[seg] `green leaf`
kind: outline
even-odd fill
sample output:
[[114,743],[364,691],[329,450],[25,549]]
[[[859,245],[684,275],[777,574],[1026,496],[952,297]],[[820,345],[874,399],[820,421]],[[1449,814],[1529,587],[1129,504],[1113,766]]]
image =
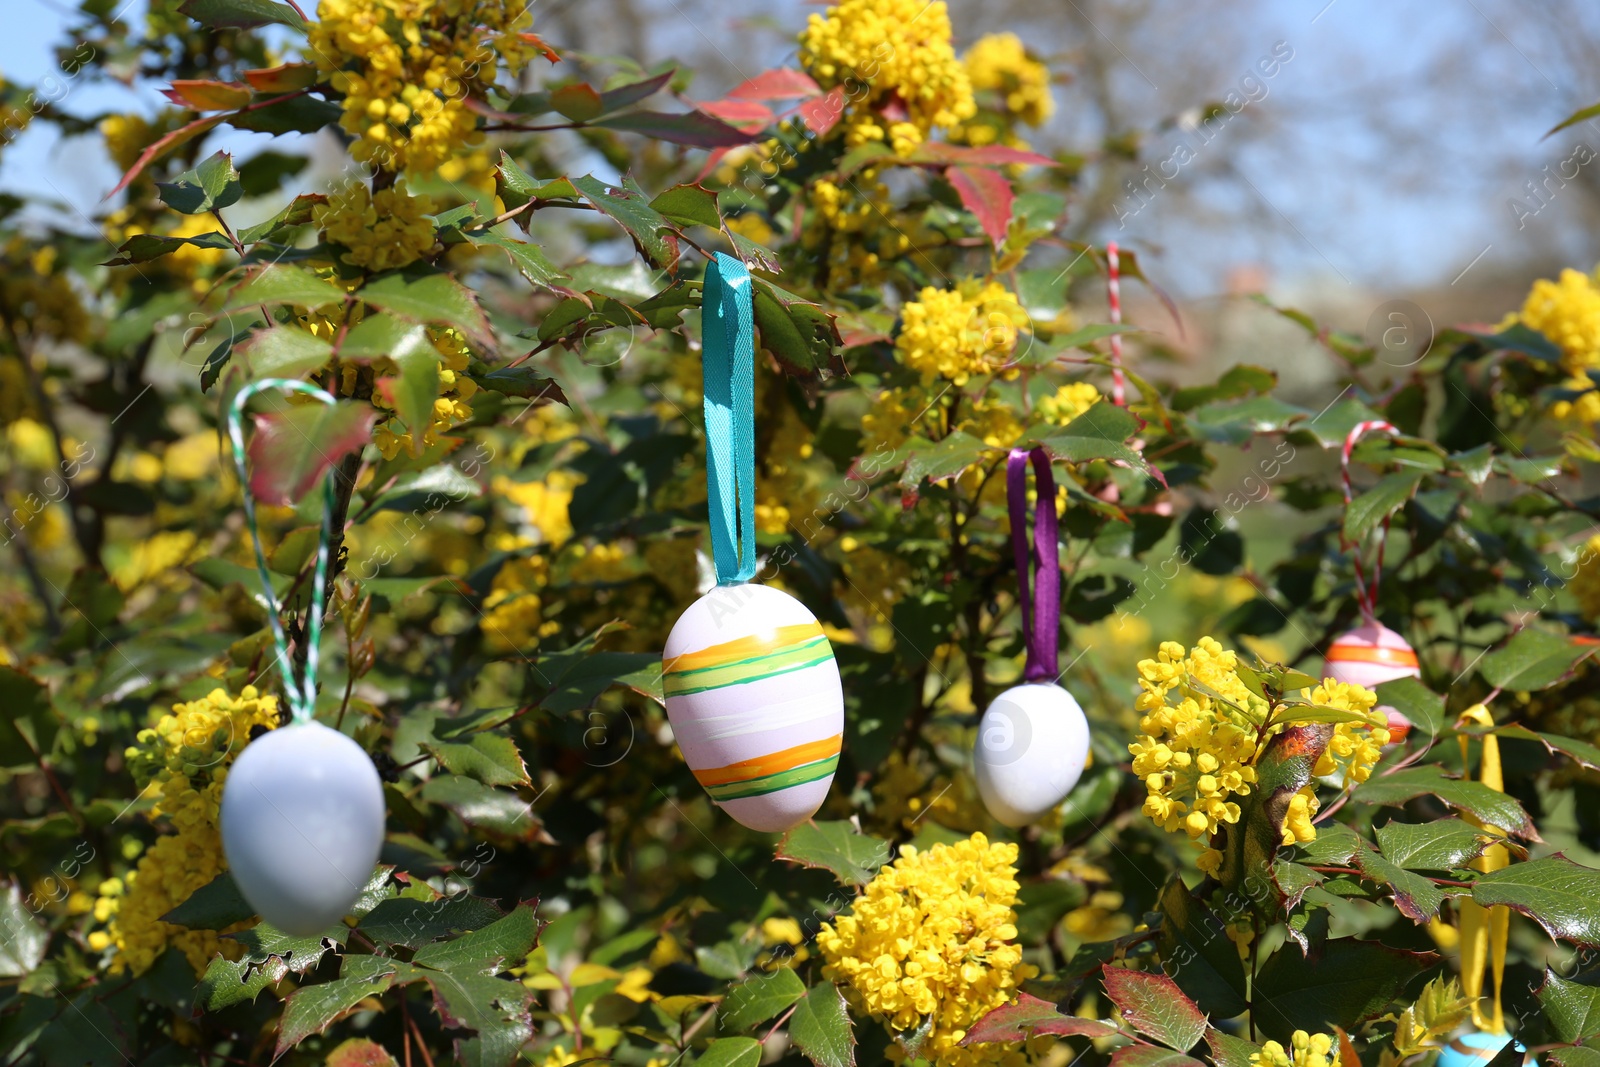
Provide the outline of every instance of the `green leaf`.
[[1444,892],[1426,877],[1403,868],[1366,844],[1355,855],[1355,863],[1363,873],[1382,890],[1388,893],[1401,913],[1419,925],[1432,921],[1437,916],[1445,898]]
[[254,917],[256,913],[254,907],[246,901],[229,872],[223,871],[209,882],[197,889],[184,901],[161,917],[161,921],[196,929],[217,931]]
[[1099,459],[1115,459],[1141,470],[1148,470],[1142,456],[1124,443],[1139,430],[1138,420],[1125,409],[1102,400],[1058,430],[1025,436],[1024,443],[1030,440],[1043,445],[1055,458],[1075,463]]
[[289,133],[315,133],[338,122],[341,112],[337,104],[317,97],[297,92],[280,96],[274,101],[256,109],[237,112],[224,116],[226,122],[235,129],[278,135]]
[[1582,866],[1559,854],[1512,865],[1478,878],[1472,888],[1473,900],[1484,907],[1503,905],[1538,921],[1552,937],[1587,947],[1600,946],[1600,909],[1594,905],[1600,898],[1600,871]]
[[1440,766],[1428,765],[1408,768],[1370,779],[1355,790],[1352,797],[1355,802],[1399,806],[1418,796],[1432,794],[1447,804],[1484,822],[1499,827],[1516,836],[1534,840],[1539,839],[1533,824],[1517,800],[1478,782],[1448,778]]
[[492,786],[529,785],[531,781],[517,746],[509,737],[490,733],[478,733],[466,743],[424,741],[420,747],[434,757],[451,774],[464,775]]
[[1212,1052],[1212,1057],[1217,1067],[1253,1067],[1252,1056],[1260,1054],[1262,1050],[1260,1046],[1244,1039],[1233,1036],[1213,1028],[1207,1031],[1206,1040]]
[[695,1061],[696,1067],[758,1067],[761,1060],[761,1043],[754,1038],[741,1037],[715,1039],[709,1042],[706,1048]]
[[1111,1036],[1120,1032],[1117,1028],[1106,1023],[1064,1014],[1054,1004],[1020,991],[1017,1000],[990,1011],[974,1023],[960,1043],[962,1047],[977,1044],[1023,1040],[1033,1034],[1052,1034],[1060,1036],[1080,1035],[1095,1038]]
[[313,309],[344,302],[345,293],[332,282],[322,279],[299,267],[282,264],[272,264],[262,269],[231,292],[222,310],[226,312],[234,310],[286,304],[298,305]]
[[223,151],[219,151],[170,183],[157,183],[158,195],[162,201],[179,212],[190,215],[219,210],[237,202],[243,194],[238,173],[229,154]]
[[1261,396],[1206,404],[1189,413],[1190,423],[1203,439],[1222,444],[1243,445],[1257,434],[1280,432],[1305,419],[1310,412],[1272,396]]
[[372,940],[384,944],[415,948],[449,935],[483,928],[500,918],[502,912],[490,901],[461,892],[426,901],[404,896],[381,901],[359,922],[358,929]]
[[716,229],[720,228],[722,221],[719,213],[716,193],[706,189],[697,183],[675,185],[653,199],[649,206],[667,218],[684,225],[701,225]]
[[[1577,1046],[1575,1047],[1560,1047],[1552,1049],[1547,1054],[1549,1062],[1558,1067],[1600,1067],[1600,1050],[1590,1046]],[[1512,1054],[1520,1059],[1523,1054],[1514,1050]]]
[[[393,984],[396,964],[386,961],[379,961],[383,971],[370,977],[365,975],[344,977],[320,984],[300,987],[290,994],[285,1000],[274,1057],[278,1058],[307,1038],[320,1033],[366,998],[383,993]],[[377,959],[373,957],[348,957],[342,973],[351,972],[350,959]]]
[[539,246],[530,242],[521,241],[493,231],[467,233],[472,243],[477,247],[489,246],[498,247],[505,252],[512,265],[532,284],[548,288],[555,282],[568,276],[549,260]]
[[855,1067],[855,1038],[842,993],[831,982],[823,982],[811,989],[797,1007],[788,1025],[789,1036],[802,1053],[817,1067]]
[[1436,737],[1444,727],[1445,699],[1430,690],[1418,678],[1406,677],[1383,683],[1377,686],[1378,706],[1393,707],[1407,718],[1415,728],[1431,737]]
[[925,480],[936,482],[954,478],[981,461],[992,449],[980,439],[957,429],[936,443],[929,443],[914,439],[905,446],[910,452],[901,483],[904,487],[915,489]]
[[[17,767],[36,764],[40,756],[48,756],[59,728],[59,721],[53,712],[48,687],[45,682],[15,667],[0,665],[0,767]],[[86,617],[88,622],[96,626],[108,624],[117,613],[114,609],[108,618]],[[121,597],[113,597],[118,611],[121,606]],[[93,605],[85,604],[86,608],[93,612]]]
[[[327,202],[327,197],[322,194],[301,194],[275,216],[263,222],[240,231],[238,237],[241,243],[248,246],[267,239],[281,239],[289,236],[290,232],[313,221],[314,207]],[[246,169],[251,165],[247,162]]]
[[205,249],[232,250],[233,246],[221,232],[213,232],[190,237],[175,237],[151,234],[137,234],[118,246],[119,255],[105,262],[105,266],[124,266],[152,261],[184,247],[193,247]]
[[486,346],[493,346],[493,336],[487,318],[471,292],[453,277],[443,274],[431,274],[408,278],[399,274],[390,274],[367,284],[355,294],[359,299],[410,321],[454,327],[467,337]]
[[1556,1037],[1565,1042],[1579,1042],[1600,1032],[1600,987],[1584,982],[1568,980],[1547,968],[1544,982],[1536,993],[1547,1023]]
[[1371,715],[1351,710],[1311,704],[1286,704],[1271,718],[1274,724],[1307,723],[1343,723],[1352,722],[1367,723],[1371,721]]
[[1590,106],[1580,109],[1555,126],[1544,135],[1545,138],[1570,127],[1589,120],[1600,115],[1600,104],[1595,104]]
[[590,651],[591,646],[542,655],[530,669],[539,690],[538,707],[554,714],[589,708],[601,694],[614,686],[623,686],[659,703],[663,702],[660,657],[652,653]]
[[600,93],[587,83],[575,82],[554,89],[550,94],[550,105],[557,112],[567,118],[580,123],[599,117],[604,111]]
[[370,441],[377,414],[369,404],[342,401],[330,406],[320,403],[293,405],[282,411],[256,417],[256,430],[247,448],[252,468],[251,489],[258,501],[271,505],[292,505],[308,494],[318,481],[346,455],[360,450]]
[[0,978],[15,978],[30,974],[43,962],[50,937],[49,931],[36,919],[33,911],[26,906],[20,889],[16,883],[8,881],[0,891]]
[[206,26],[240,28],[251,28],[269,24],[280,24],[302,33],[307,31],[307,23],[293,8],[276,0],[183,0],[178,7],[179,12]]
[[1223,866],[1217,878],[1229,892],[1243,891],[1259,912],[1276,914],[1279,888],[1269,879],[1274,857],[1281,846],[1284,824],[1292,796],[1311,781],[1313,770],[1334,732],[1330,724],[1308,724],[1288,727],[1270,741],[1257,762],[1257,785],[1241,801],[1240,821],[1229,826],[1223,844]]
[[836,350],[842,343],[833,314],[812,303],[785,291],[764,278],[754,277],[753,282],[753,311],[761,349],[769,352],[788,368],[803,374],[812,374],[829,366]]
[[1527,691],[1547,688],[1562,679],[1581,661],[1594,653],[1597,646],[1586,643],[1579,643],[1568,637],[1532,627],[1526,627],[1512,636],[1505,645],[1482,658],[1480,672],[1490,685],[1512,691]]
[[1177,1052],[1147,1044],[1133,1044],[1124,1046],[1114,1051],[1109,1061],[1112,1067],[1205,1067],[1202,1062]]
[[589,125],[610,129],[638,133],[669,143],[704,148],[732,147],[750,143],[757,138],[699,110],[676,113],[640,110],[596,120]]
[[509,961],[522,962],[537,942],[540,924],[532,906],[520,903],[513,911],[487,926],[448,941],[433,942],[418,949],[412,959],[413,964],[454,971],[467,970],[483,973],[496,973]]
[[556,380],[542,374],[539,369],[525,363],[512,367],[501,367],[487,373],[469,376],[481,388],[518,398],[536,400],[542,399],[565,404],[569,403],[564,391]]
[[420,794],[423,800],[447,808],[466,824],[498,836],[531,842],[537,835],[541,825],[539,819],[531,815],[531,805],[509,791],[490,787],[466,777],[451,775],[434,777],[424,786]]
[[1409,499],[1426,472],[1415,469],[1406,469],[1386,475],[1371,489],[1355,497],[1346,509],[1343,524],[1343,537],[1350,542],[1359,542],[1397,511]]
[[747,1031],[753,1026],[775,1016],[807,995],[805,986],[790,968],[781,967],[770,974],[758,976],[730,988],[718,1008],[718,1021],[721,1029],[728,1031]]
[[1170,963],[1170,972],[1180,989],[1197,1003],[1199,1009],[1216,1018],[1233,1018],[1246,1010],[1244,969],[1234,942],[1218,933],[1222,923],[1204,903],[1193,896],[1179,879],[1173,877],[1163,889],[1158,906],[1163,918],[1161,926],[1161,959]]
[[238,346],[240,353],[246,356],[251,377],[259,379],[269,377],[300,378],[328,363],[333,355],[333,345],[296,326],[277,325],[255,331],[243,345]]
[[376,384],[381,394],[391,405],[400,421],[411,434],[410,454],[414,457],[421,455],[425,447],[425,436],[434,419],[434,403],[439,394],[440,367],[441,361],[438,351],[428,338],[422,327],[414,327],[389,354],[399,372],[398,377],[380,378]]
[[1163,973],[1108,967],[1102,971],[1102,978],[1108,997],[1120,1010],[1123,1017],[1141,1033],[1181,1052],[1189,1050],[1199,1042],[1208,1028],[1207,1018],[1170,977]]
[[197,1002],[209,1011],[219,1011],[240,1003],[254,1003],[261,991],[274,985],[288,974],[288,966],[282,958],[274,958],[257,965],[246,961],[230,961],[219,955],[211,960],[200,982],[196,995]]
[[1361,838],[1349,827],[1341,823],[1333,822],[1319,828],[1315,840],[1297,845],[1299,857],[1315,863],[1329,865],[1342,865],[1348,863],[1360,846]]
[[1336,1025],[1349,1029],[1384,1012],[1403,993],[1410,979],[1438,961],[1435,953],[1404,951],[1353,938],[1314,939],[1306,956],[1297,945],[1285,943],[1261,966],[1254,987],[1270,993],[1256,1002],[1257,1025],[1268,1037],[1287,1043],[1295,1029],[1327,1033]]
[[1500,736],[1540,742],[1550,753],[1563,755],[1589,770],[1600,770],[1600,748],[1586,741],[1551,733],[1533,731],[1518,724],[1508,724],[1496,728],[1493,732]]
[[1392,822],[1374,831],[1384,855],[1393,863],[1408,870],[1446,871],[1461,868],[1478,856],[1493,838],[1487,831],[1457,818],[1446,818],[1429,822],[1412,824]]
[[786,833],[776,852],[776,858],[798,863],[803,866],[828,870],[845,886],[866,885],[890,859],[890,845],[881,839],[860,833],[847,821],[814,821],[801,824]]
[[572,184],[597,210],[616,221],[629,235],[642,255],[655,267],[666,270],[673,269],[679,257],[679,239],[671,223],[658,211],[650,206],[647,196],[630,177],[625,176],[620,186],[610,186],[590,174],[572,180]]

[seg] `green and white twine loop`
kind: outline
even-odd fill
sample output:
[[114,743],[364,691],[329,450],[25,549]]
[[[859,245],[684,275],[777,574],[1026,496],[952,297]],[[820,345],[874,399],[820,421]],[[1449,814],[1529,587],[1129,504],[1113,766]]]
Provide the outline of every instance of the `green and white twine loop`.
[[248,384],[234,397],[228,414],[227,425],[235,466],[241,485],[245,516],[253,544],[258,571],[269,610],[269,618],[279,664],[284,674],[286,697],[294,724],[310,723],[314,719],[319,650],[323,620],[322,606],[327,584],[333,516],[336,505],[336,470],[331,469],[324,481],[324,511],[305,636],[307,642],[304,677],[297,680],[280,616],[281,606],[277,598],[261,541],[246,465],[246,451],[242,428],[242,415],[247,402],[260,392],[273,389],[302,393],[330,406],[337,404],[336,398],[323,389],[302,381],[268,377]]

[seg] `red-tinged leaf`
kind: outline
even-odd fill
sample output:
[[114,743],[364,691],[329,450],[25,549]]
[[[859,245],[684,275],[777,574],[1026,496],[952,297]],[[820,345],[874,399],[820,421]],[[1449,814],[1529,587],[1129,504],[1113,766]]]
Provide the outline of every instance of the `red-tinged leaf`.
[[670,143],[703,148],[728,147],[747,144],[753,140],[753,136],[710,115],[697,111],[674,113],[638,111],[601,119],[589,124],[592,126],[647,135]]
[[543,56],[554,65],[561,61],[561,55],[555,50],[537,34],[530,32],[523,32],[518,35],[523,42],[531,45],[540,51]]
[[174,80],[169,88],[162,90],[163,95],[179,106],[198,111],[221,111],[237,109],[251,103],[252,90],[244,84],[205,80]]
[[261,93],[286,93],[308,88],[317,81],[316,67],[310,63],[286,63],[274,67],[242,71],[242,76],[252,89]]
[[1205,1067],[1202,1062],[1177,1052],[1147,1044],[1133,1044],[1117,1049],[1113,1054],[1110,1061],[1112,1067]]
[[1108,996],[1122,1012],[1123,1017],[1141,1033],[1179,1051],[1187,1051],[1201,1040],[1208,1027],[1207,1018],[1172,979],[1163,974],[1110,966],[1103,968],[1102,977]]
[[1008,179],[998,171],[988,167],[965,165],[948,167],[945,175],[959,195],[964,207],[976,216],[981,227],[997,249],[1003,245],[1012,215],[1014,192]]
[[802,120],[809,129],[819,136],[826,136],[834,127],[842,116],[846,101],[845,93],[842,87],[836,87],[820,98],[806,100],[799,105],[798,112]]
[[213,128],[225,118],[226,114],[214,114],[199,118],[165,135],[145,149],[134,163],[104,199],[109,199],[126,188],[150,163],[176,148]]
[[764,72],[741,83],[728,94],[729,99],[760,100],[780,100],[821,95],[823,91],[811,77],[798,69],[790,68],[779,68]]
[[601,115],[604,111],[600,93],[590,85],[583,83],[575,83],[560,87],[552,92],[550,98],[551,107],[565,117],[575,122],[586,122]]
[[339,403],[331,407],[319,403],[294,405],[284,411],[256,417],[256,430],[248,449],[252,468],[251,489],[258,500],[269,505],[291,505],[306,495],[330,468],[348,454],[364,447],[370,440],[377,413],[367,404]]
[[970,164],[992,166],[1011,164],[1055,166],[1055,160],[1035,153],[1000,145],[975,146],[961,146],[929,141],[921,146],[908,158],[912,163],[941,165],[958,164]]
[[696,106],[699,110],[752,133],[759,132],[775,120],[775,113],[766,105],[754,100],[741,100],[729,98],[724,100],[697,102]]
[[1120,1031],[1104,1022],[1067,1015],[1059,1011],[1054,1004],[1022,992],[1016,1002],[992,1010],[977,1021],[959,1043],[963,1046],[993,1042],[1025,1040],[1031,1034],[1050,1034],[1060,1036],[1087,1036],[1093,1038],[1112,1036]]
[[716,170],[719,163],[732,149],[727,147],[721,147],[710,150],[705,163],[695,178],[696,183],[702,183]]
[[672,68],[650,78],[613,87],[602,92],[601,96],[604,112],[608,114],[648,98],[666,86],[676,73],[676,68]]
[[327,1056],[325,1063],[327,1067],[396,1067],[396,1062],[391,1054],[381,1046],[367,1038],[349,1038],[334,1048]]

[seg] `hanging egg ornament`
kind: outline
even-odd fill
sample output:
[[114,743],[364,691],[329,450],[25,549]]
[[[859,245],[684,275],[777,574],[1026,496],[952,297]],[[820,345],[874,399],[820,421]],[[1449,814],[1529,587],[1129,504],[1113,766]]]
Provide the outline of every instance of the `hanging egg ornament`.
[[1492,1033],[1487,1031],[1471,1030],[1455,1036],[1440,1052],[1435,1063],[1435,1067],[1484,1067],[1500,1053],[1509,1042],[1518,1051],[1524,1053],[1524,1064],[1531,1067],[1537,1064],[1537,1058],[1528,1053],[1524,1046],[1504,1033]]
[[663,660],[663,682],[668,718],[687,765],[714,802],[745,827],[762,832],[783,832],[812,817],[827,795],[841,753],[844,707],[840,674],[829,641],[816,617],[794,597],[767,586],[743,584],[716,587],[688,608],[668,635]]
[[[1421,677],[1417,654],[1401,635],[1374,621],[1341,636],[1328,648],[1323,677],[1373,690],[1383,683],[1403,677]],[[1382,706],[1377,709],[1387,716],[1391,744],[1402,743],[1413,726],[1408,718],[1392,707]]]
[[315,722],[290,724],[262,735],[246,746],[225,777],[220,819],[224,851],[234,879],[245,898],[267,922],[292,935],[305,936],[321,932],[344,918],[372,875],[384,838],[385,804],[381,780],[367,753],[348,736]]
[[1055,809],[1076,785],[1087,762],[1089,746],[1088,722],[1079,704],[1067,690],[1056,684],[1032,683],[1009,688],[991,703],[980,721],[974,752],[974,770],[980,796],[991,815],[1003,825],[1015,828],[1026,825]]

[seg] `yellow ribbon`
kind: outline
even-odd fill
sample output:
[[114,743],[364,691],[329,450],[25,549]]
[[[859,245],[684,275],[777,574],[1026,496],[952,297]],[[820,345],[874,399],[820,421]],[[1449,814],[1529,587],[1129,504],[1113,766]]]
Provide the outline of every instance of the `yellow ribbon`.
[[[1501,994],[1507,951],[1510,912],[1506,906],[1499,905],[1486,909],[1468,898],[1459,898],[1458,903],[1460,938],[1461,981],[1464,994],[1473,1000],[1472,1009],[1475,1023],[1480,1030],[1492,1033],[1505,1033]],[[1478,781],[1492,789],[1504,793],[1504,780],[1497,735],[1485,734],[1481,739]],[[1490,844],[1470,866],[1485,874],[1506,867],[1510,861],[1509,850],[1503,844]],[[1466,710],[1457,722],[1457,728],[1475,725],[1493,728],[1494,720],[1483,703]],[[1483,1006],[1484,969],[1487,962],[1492,970],[1493,997],[1489,1012]],[[1465,820],[1496,836],[1504,836],[1504,830],[1486,824],[1470,815],[1462,814]],[[1460,736],[1464,772],[1470,777],[1471,767],[1468,736]]]

